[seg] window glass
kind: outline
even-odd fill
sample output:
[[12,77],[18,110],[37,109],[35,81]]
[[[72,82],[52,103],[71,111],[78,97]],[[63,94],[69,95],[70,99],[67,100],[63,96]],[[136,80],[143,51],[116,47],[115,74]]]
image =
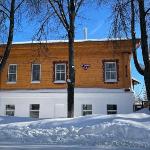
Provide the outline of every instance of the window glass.
[[107,107],[107,114],[117,114],[117,105],[115,104],[108,104]]
[[105,81],[108,82],[116,82],[117,80],[117,73],[116,62],[105,62]]
[[8,82],[16,82],[17,70],[17,65],[13,64],[15,65],[11,64],[9,65],[8,76]]
[[6,116],[14,116],[15,112],[15,105],[6,105]]
[[33,64],[32,67],[32,81],[40,81],[40,64]]
[[40,105],[38,104],[31,104],[30,107],[30,117],[33,118],[39,118],[39,113]]
[[91,115],[92,113],[92,104],[83,104],[82,107],[82,112],[83,116],[87,115]]
[[62,63],[63,64],[55,64],[55,81],[65,81],[66,79],[66,64]]

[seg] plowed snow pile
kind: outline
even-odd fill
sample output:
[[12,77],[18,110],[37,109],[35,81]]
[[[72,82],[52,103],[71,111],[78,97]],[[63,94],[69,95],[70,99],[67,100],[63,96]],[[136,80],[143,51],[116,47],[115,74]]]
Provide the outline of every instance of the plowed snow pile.
[[120,115],[95,115],[70,119],[43,119],[35,120],[27,118],[9,117],[0,117],[0,144],[37,144],[70,145],[96,146],[106,146],[104,145],[110,146],[139,148],[143,148],[150,149],[150,115],[142,113],[132,113],[134,114]]

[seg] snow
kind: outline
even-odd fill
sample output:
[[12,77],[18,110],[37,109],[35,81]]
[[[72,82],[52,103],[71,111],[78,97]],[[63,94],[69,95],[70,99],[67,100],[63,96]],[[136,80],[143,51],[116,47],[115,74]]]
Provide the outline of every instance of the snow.
[[6,144],[11,145],[47,145],[56,149],[66,149],[65,146],[70,147],[70,149],[82,149],[84,146],[86,150],[91,147],[96,147],[90,149],[97,149],[102,146],[105,149],[112,149],[116,150],[121,148],[121,150],[126,149],[139,149],[145,150],[150,149],[150,115],[142,113],[132,113],[134,114],[102,115],[94,115],[82,117],[71,119],[66,118],[54,119],[37,119],[13,117],[0,117],[0,148],[4,148]]
[[[16,45],[23,44],[29,44],[44,43],[66,43],[69,41],[67,40],[49,40],[45,41],[47,40],[44,40],[40,41],[29,41],[17,42],[13,42],[13,44],[18,44]],[[125,40],[129,40],[131,39],[123,38],[105,38],[101,39],[89,39],[75,40],[75,42],[81,42],[79,43],[84,42],[97,42],[112,41],[116,41]],[[7,44],[5,43],[0,43],[1,44]]]
[[150,110],[148,108],[144,108],[140,110],[135,113],[142,113],[149,114],[150,116]]

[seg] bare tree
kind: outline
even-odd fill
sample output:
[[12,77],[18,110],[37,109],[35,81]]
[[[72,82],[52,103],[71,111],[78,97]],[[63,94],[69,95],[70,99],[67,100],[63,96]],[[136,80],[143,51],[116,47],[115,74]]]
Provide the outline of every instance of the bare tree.
[[48,0],[48,1],[56,15],[64,27],[67,33],[68,39],[68,43],[69,61],[69,79],[67,79],[68,89],[68,117],[73,117],[74,109],[74,96],[75,78],[75,72],[74,55],[74,48],[75,30],[75,20],[79,10],[84,1],[85,0]]
[[6,44],[5,49],[1,58],[0,63],[0,72],[2,71],[6,63],[10,53],[12,45],[13,38],[14,32],[15,19],[15,15],[17,11],[21,6],[24,2],[26,0],[17,0],[17,3],[16,0],[1,0],[0,3],[0,23],[1,31],[0,29],[1,34],[4,34],[3,30],[7,30],[7,23],[8,25],[8,31],[6,31],[6,42],[7,40]]
[[[150,1],[148,0],[116,0],[112,2],[112,21],[112,25],[111,32],[113,36],[118,37],[127,36],[125,37],[131,37],[132,43],[132,50],[134,62],[135,66],[137,70],[144,78],[147,95],[148,100],[150,101],[150,58],[148,50],[148,34],[150,30]],[[136,26],[140,33],[140,37],[141,41],[140,42],[142,51],[142,55],[144,64],[144,67],[140,64],[138,59],[137,52],[138,47],[137,45],[137,41]]]
[[[68,55],[69,75],[67,81],[68,89],[67,87],[68,99],[67,97],[68,105],[68,118],[73,117],[74,113],[74,97],[75,77],[75,73],[74,54],[74,49],[75,29],[75,21],[79,11],[84,2],[84,0],[38,0],[38,4],[37,2],[35,6],[34,0],[31,0],[30,2],[30,6],[34,8],[35,12],[38,10],[38,12],[43,9],[39,9],[39,7],[44,8],[44,11],[43,13],[38,17],[43,19],[38,32],[37,34],[39,38],[37,39],[40,39],[43,33],[43,31],[45,27],[52,19],[53,21],[53,25],[55,20],[57,20],[57,22],[61,27],[62,25],[64,30],[67,34],[68,42],[68,51],[69,57]],[[51,28],[52,28],[52,24],[48,27]],[[51,31],[50,29],[49,32]]]

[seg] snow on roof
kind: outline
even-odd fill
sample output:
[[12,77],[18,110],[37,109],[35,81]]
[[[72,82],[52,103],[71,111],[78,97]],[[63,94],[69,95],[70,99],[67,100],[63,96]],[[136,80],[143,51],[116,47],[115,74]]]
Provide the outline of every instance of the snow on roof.
[[[104,39],[87,39],[79,40],[75,40],[75,42],[97,42],[112,41],[116,41],[125,40],[129,40],[131,39],[123,38],[109,38],[111,39],[107,38],[102,38]],[[42,40],[44,41],[29,41],[17,42],[13,42],[13,44],[30,44],[35,43],[33,44],[40,43],[66,43],[69,41],[67,40],[46,40],[48,41],[44,40],[46,41]]]

